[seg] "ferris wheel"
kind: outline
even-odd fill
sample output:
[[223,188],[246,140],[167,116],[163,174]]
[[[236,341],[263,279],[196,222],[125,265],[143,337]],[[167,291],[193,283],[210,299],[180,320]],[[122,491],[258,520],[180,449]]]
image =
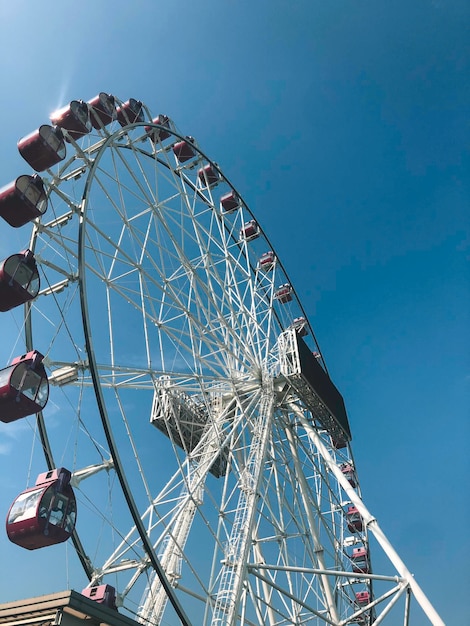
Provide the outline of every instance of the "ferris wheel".
[[[88,102],[74,101],[53,115],[51,121],[18,142],[19,151],[36,174],[24,174],[0,191],[0,215],[14,228],[33,222],[29,249],[9,256],[0,268],[0,299],[3,311],[24,305],[25,352],[0,371],[0,420],[8,422],[36,413],[39,433],[34,443],[47,462],[38,480],[14,501],[6,521],[10,540],[32,551],[72,539],[83,573],[83,594],[150,624],[282,626],[289,624],[373,625],[401,611],[407,625],[412,595],[433,624],[443,624],[363,503],[350,443],[351,433],[342,397],[330,378],[310,323],[287,273],[255,216],[216,163],[207,157],[193,137],[182,134],[165,114],[153,117],[144,104],[102,93]],[[374,568],[374,548],[392,564],[385,573]]]

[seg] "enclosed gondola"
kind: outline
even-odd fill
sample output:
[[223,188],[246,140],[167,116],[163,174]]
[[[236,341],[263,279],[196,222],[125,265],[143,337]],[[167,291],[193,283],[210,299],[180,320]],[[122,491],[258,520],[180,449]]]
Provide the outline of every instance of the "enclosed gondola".
[[354,548],[351,557],[352,567],[352,571],[356,573],[369,573],[369,562],[368,551],[366,547],[357,547],[359,548]]
[[0,263],[0,311],[4,312],[9,310],[35,298],[39,292],[40,284],[39,274],[33,253],[29,250],[11,255]]
[[240,204],[240,199],[237,193],[233,189],[227,193],[221,196],[220,201],[221,208],[222,212],[227,213],[234,211],[239,208]]
[[138,122],[144,122],[144,117],[143,104],[142,102],[132,98],[131,98],[123,104],[117,108],[117,119],[119,123],[122,127]]
[[363,520],[357,508],[353,506],[349,506],[347,512],[347,524],[349,531],[353,533],[362,532],[364,528]]
[[309,332],[308,327],[308,323],[305,317],[298,317],[293,320],[293,322],[290,326],[295,329],[296,332],[299,337],[305,337]]
[[273,269],[275,261],[275,256],[273,251],[269,251],[264,253],[263,253],[259,260],[258,264],[259,268],[266,272],[270,271]]
[[349,463],[345,463],[340,466],[340,468],[343,474],[348,481],[350,485],[354,488],[356,487],[356,481],[355,472],[353,466]]
[[366,606],[370,601],[370,593],[367,591],[360,591],[362,592],[357,592],[355,595],[356,599],[356,603],[361,607]]
[[197,154],[192,144],[194,144],[194,138],[188,135],[185,140],[180,141],[174,144],[173,148],[173,152],[179,163],[183,163],[193,158]]
[[73,100],[66,106],[53,113],[50,118],[52,123],[65,130],[70,138],[76,140],[89,133],[92,127],[88,106],[85,102],[81,101]]
[[244,239],[248,241],[256,238],[260,236],[260,229],[258,223],[254,219],[245,223],[240,230],[240,239]]
[[116,600],[116,591],[114,587],[110,585],[106,584],[102,584],[89,587],[83,589],[81,593],[86,597],[94,601],[99,604],[101,604],[117,611]]
[[166,139],[170,137],[171,133],[163,129],[166,128],[170,129],[170,121],[168,116],[161,114],[152,120],[152,123],[164,128],[155,128],[150,126],[145,126],[145,129],[150,139],[153,143],[157,143]]
[[44,188],[43,182],[40,176],[36,174],[34,175],[22,175],[7,185],[0,189],[0,216],[11,226],[17,228],[43,215],[47,209],[47,197]]
[[76,521],[76,500],[70,483],[71,472],[64,468],[58,468],[39,475],[35,486],[22,492],[14,501],[7,515],[6,526],[7,535],[10,541],[28,550],[32,550],[64,542],[70,537],[74,530]]
[[36,351],[32,351],[22,356],[15,358],[9,366],[0,371],[0,421],[8,423],[39,412],[44,408],[47,402],[49,393],[49,385],[43,362],[43,355]]
[[274,298],[278,300],[280,303],[285,304],[292,301],[292,290],[293,292],[292,286],[288,283],[283,284],[279,286],[279,287],[274,294]]
[[206,164],[206,165],[199,169],[198,173],[198,177],[200,181],[203,186],[211,188],[215,186],[220,182],[221,178],[219,173],[217,169],[210,163]]
[[39,172],[43,171],[62,161],[66,155],[66,148],[63,134],[59,127],[43,124],[39,128],[23,138],[19,140],[17,146],[20,154],[33,169]]
[[87,103],[90,110],[90,119],[92,126],[96,129],[106,126],[112,122],[116,117],[116,110],[115,99],[112,95],[101,92]]

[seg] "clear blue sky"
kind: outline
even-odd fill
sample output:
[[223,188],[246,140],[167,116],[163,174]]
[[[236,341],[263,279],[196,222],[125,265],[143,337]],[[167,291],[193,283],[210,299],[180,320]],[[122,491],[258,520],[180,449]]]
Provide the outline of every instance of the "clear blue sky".
[[[2,82],[0,168],[3,185],[27,170],[15,147],[18,139],[47,121],[51,111],[73,99],[89,99],[101,90],[144,101],[154,113],[167,113],[185,133],[191,134],[240,191],[274,245],[312,322],[332,377],[345,398],[353,431],[353,448],[366,503],[448,625],[465,623],[468,618],[469,494],[469,321],[470,299],[468,267],[469,207],[469,4],[463,0],[357,0],[296,0],[219,1],[86,0],[82,2],[6,0],[0,3],[0,74]],[[0,537],[3,572],[0,602],[66,588],[68,584],[30,566],[32,555],[12,550],[4,536]],[[5,514],[28,468],[19,465],[17,451],[29,426],[0,427],[1,515]],[[28,246],[29,228],[13,232],[0,224],[0,258]],[[0,354],[7,363],[13,348],[8,320],[0,334]]]

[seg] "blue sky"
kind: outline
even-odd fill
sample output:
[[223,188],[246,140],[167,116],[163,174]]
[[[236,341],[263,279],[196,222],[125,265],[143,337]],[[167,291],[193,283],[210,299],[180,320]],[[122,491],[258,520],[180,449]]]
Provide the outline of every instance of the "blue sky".
[[[50,112],[73,99],[89,99],[101,90],[144,101],[154,113],[167,113],[185,133],[195,136],[205,153],[215,160],[243,196],[276,249],[311,320],[332,377],[345,398],[353,433],[353,448],[365,501],[447,624],[463,624],[468,613],[468,502],[469,324],[470,296],[468,272],[469,194],[468,112],[470,101],[468,74],[468,4],[461,0],[370,1],[265,0],[236,2],[148,0],[72,3],[18,0],[0,4],[0,69],[3,97],[0,109],[3,121],[0,157],[3,185],[27,170],[15,147],[18,139],[47,121]],[[11,575],[0,591],[0,602],[67,587],[58,580],[39,588],[25,555],[12,552],[5,537],[0,537],[0,553],[9,559]],[[8,477],[26,473],[16,454],[25,426],[0,431],[1,508],[5,515],[13,496]],[[0,258],[28,246],[28,227],[12,233],[5,224],[0,227]],[[5,364],[13,351],[8,317],[0,349]]]

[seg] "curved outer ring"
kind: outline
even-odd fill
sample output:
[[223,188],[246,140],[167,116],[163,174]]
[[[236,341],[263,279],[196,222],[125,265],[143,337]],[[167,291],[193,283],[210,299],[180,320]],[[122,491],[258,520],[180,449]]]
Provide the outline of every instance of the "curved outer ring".
[[185,613],[156,555],[141,518],[126,477],[124,467],[121,461],[108,416],[92,342],[90,318],[88,310],[88,300],[86,290],[85,254],[86,214],[89,192],[99,161],[109,145],[119,136],[125,134],[130,127],[126,128],[113,134],[106,140],[99,150],[89,171],[85,185],[80,208],[78,242],[78,264],[80,299],[86,349],[89,367],[98,408],[109,449],[120,484],[130,512],[146,553],[181,622],[185,626],[191,626],[191,623]]

